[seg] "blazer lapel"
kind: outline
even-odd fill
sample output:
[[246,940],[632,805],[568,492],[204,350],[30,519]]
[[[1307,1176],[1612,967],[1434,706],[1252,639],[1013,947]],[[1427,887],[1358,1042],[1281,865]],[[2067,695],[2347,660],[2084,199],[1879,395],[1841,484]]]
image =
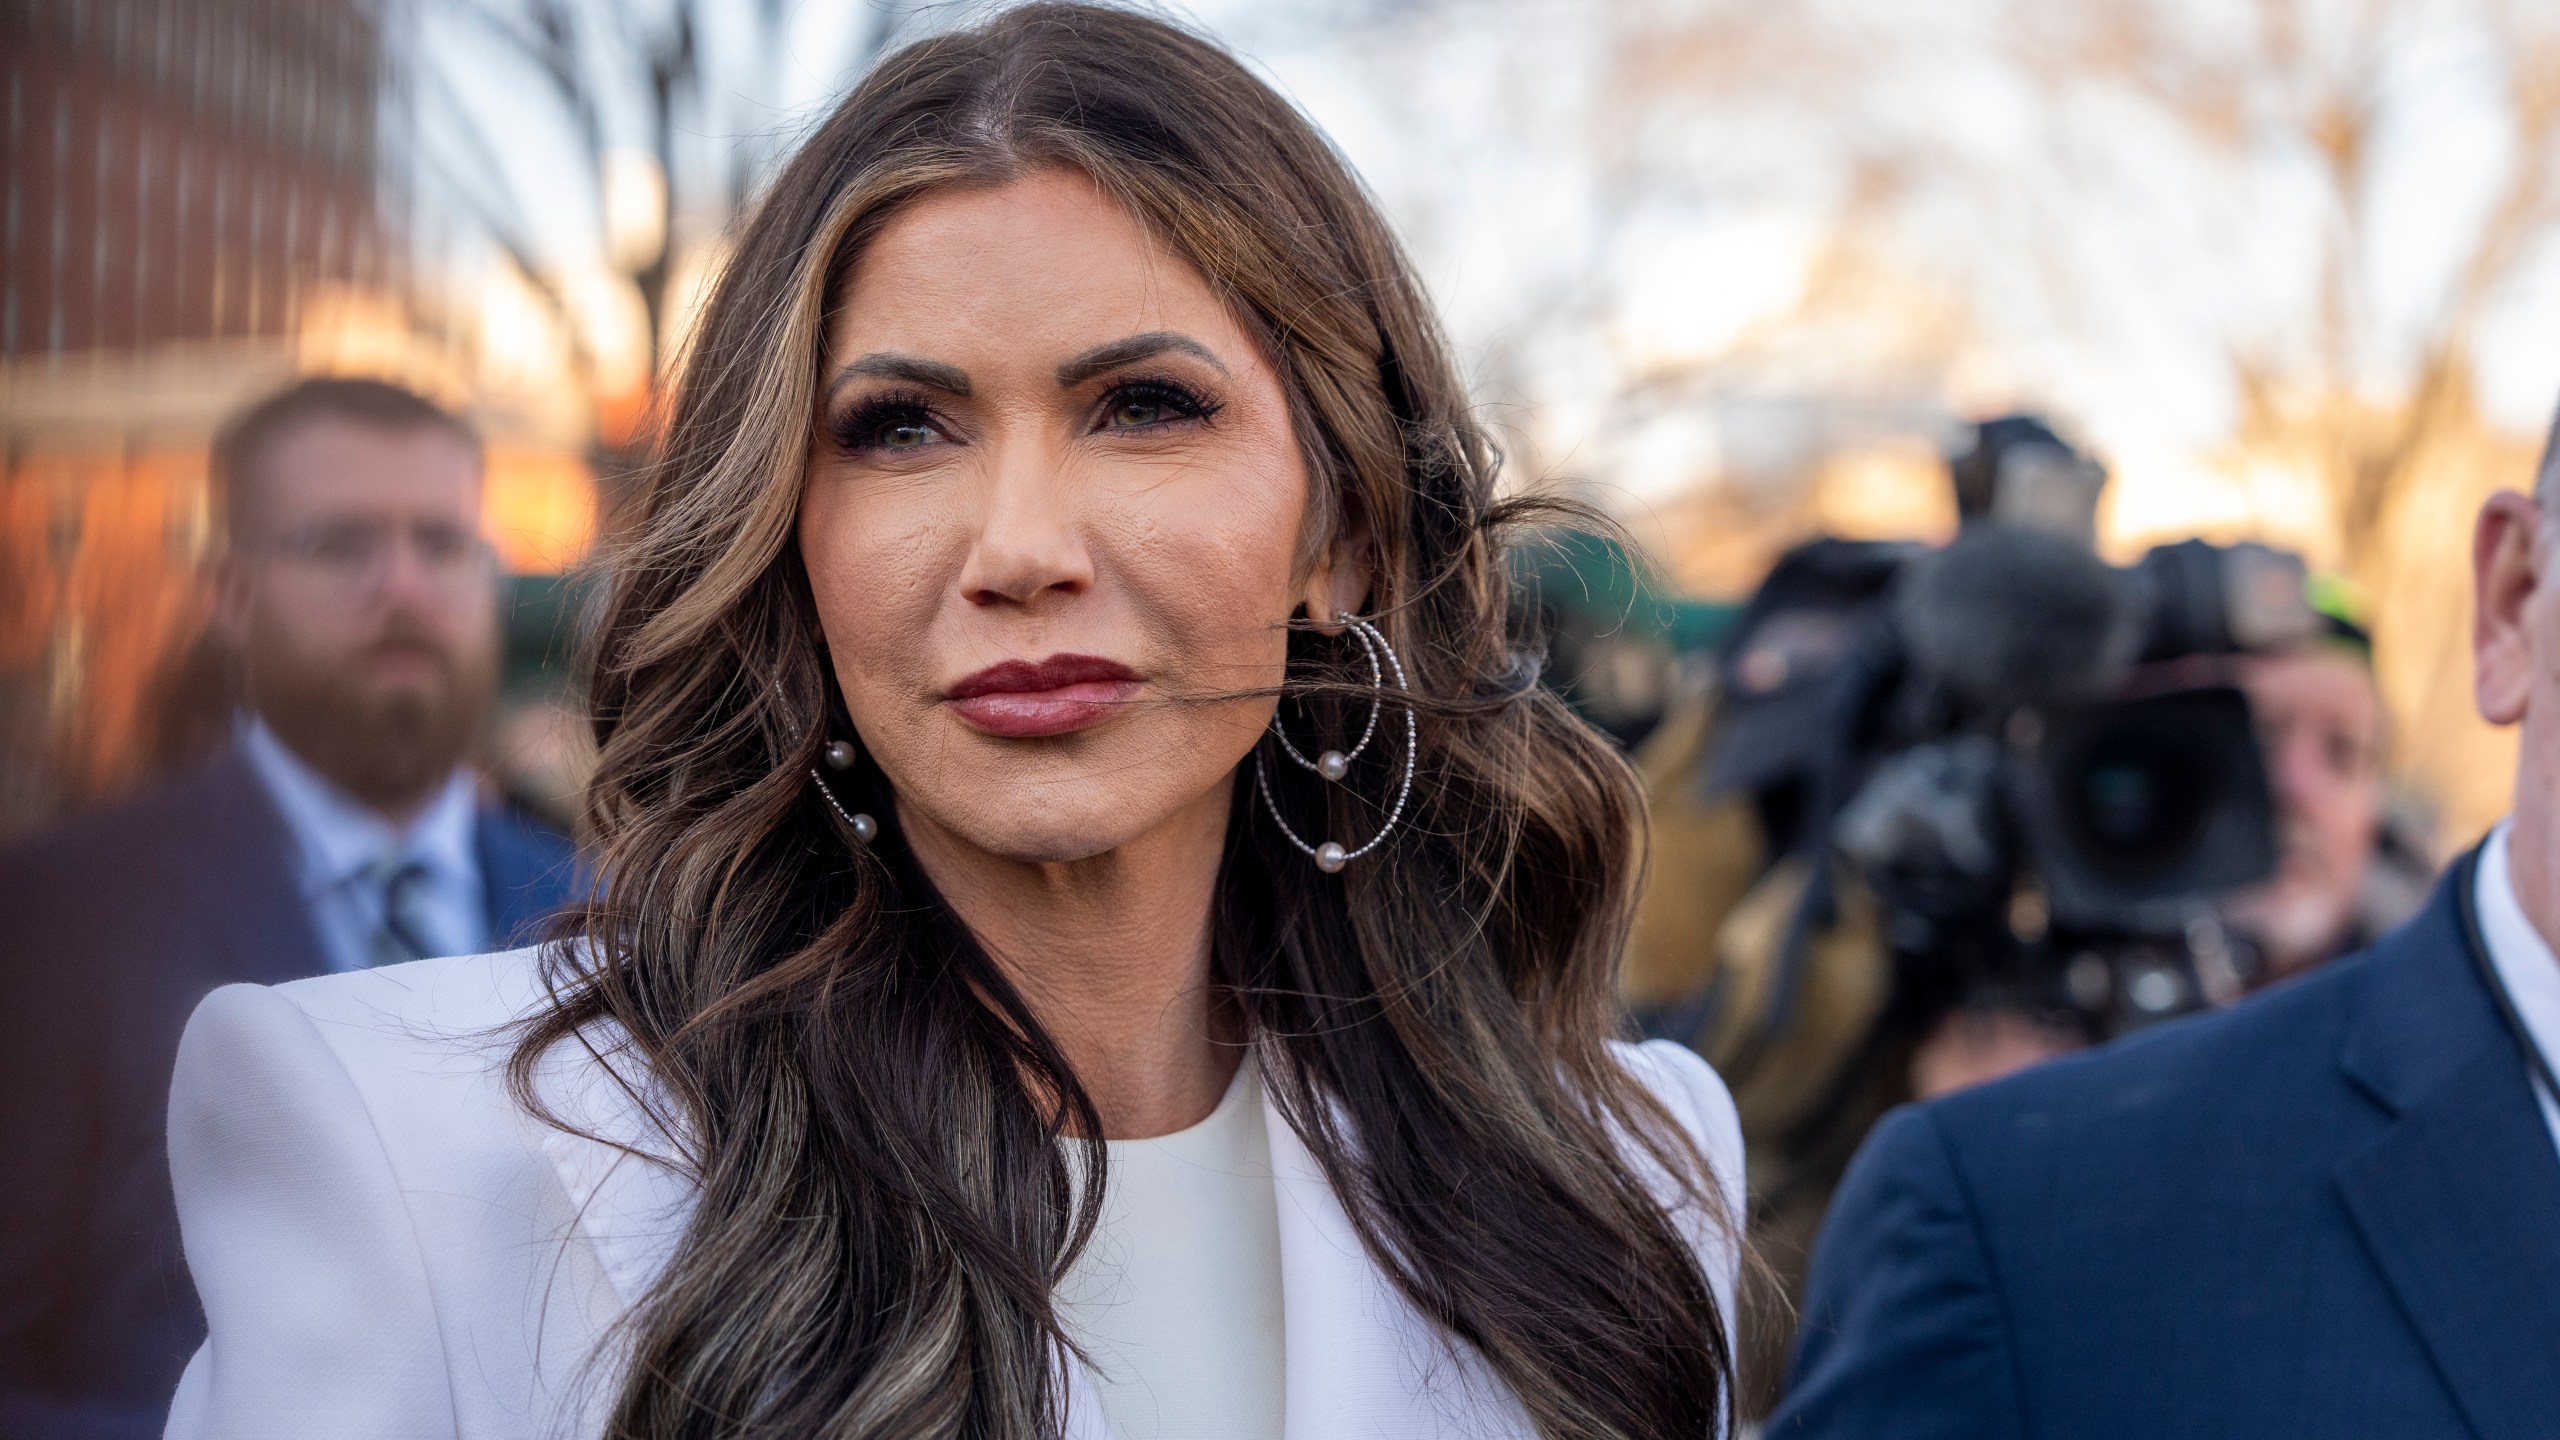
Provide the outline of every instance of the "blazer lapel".
[[593,1036],[595,1054],[574,1040],[561,1042],[543,1057],[536,1083],[558,1117],[585,1133],[544,1125],[540,1143],[569,1199],[577,1231],[591,1245],[624,1308],[635,1306],[664,1269],[691,1220],[698,1190],[678,1158],[681,1150],[669,1127],[644,1098],[649,1092],[645,1082],[626,1085],[612,1067],[621,1050],[616,1036]]
[[2339,1166],[2336,1176],[2347,1210],[2481,1440],[2519,1440],[2548,1434],[2560,1408],[2560,1156],[2529,1089],[2523,1060],[2496,1018],[2449,913],[2413,923],[2411,939],[2432,940],[2426,955],[2374,966],[2344,1058],[2350,1075],[2400,1118],[2377,1144]]
[[222,979],[272,984],[314,977],[331,969],[297,880],[296,842],[250,765],[235,747],[222,753],[177,800],[184,819],[162,851],[186,913],[199,917],[225,958]]
[[1536,1432],[1517,1400],[1474,1353],[1455,1343],[1419,1313],[1369,1257],[1350,1218],[1317,1162],[1265,1091],[1265,1115],[1275,1179],[1285,1308],[1286,1440],[1321,1440],[1350,1434],[1373,1440],[1425,1440],[1429,1437],[1532,1437]]
[[482,804],[475,817],[474,849],[481,873],[490,948],[503,949],[534,942],[545,920],[572,900],[579,877],[575,853],[565,841],[534,828],[523,818],[501,806]]

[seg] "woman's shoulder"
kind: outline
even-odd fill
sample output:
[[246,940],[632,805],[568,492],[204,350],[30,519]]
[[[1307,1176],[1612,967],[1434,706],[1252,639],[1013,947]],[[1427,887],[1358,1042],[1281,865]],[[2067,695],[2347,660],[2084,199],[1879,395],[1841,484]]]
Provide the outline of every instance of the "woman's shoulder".
[[234,990],[264,989],[292,1004],[315,1024],[349,1037],[361,1035],[396,1044],[421,1045],[449,1044],[456,1037],[500,1030],[536,1012],[548,998],[543,976],[544,946],[509,951],[440,958],[305,979],[271,987],[228,987]]
[[269,986],[231,985],[214,991],[199,1004],[183,1039],[171,1095],[173,1135],[206,1110],[237,1111],[246,1098],[263,1095],[289,1104],[325,1091],[350,1092],[386,1143],[504,1142],[513,1127],[488,1125],[492,1110],[510,1110],[505,1079],[520,1020],[536,1012],[545,995],[537,951],[519,951],[429,960]]
[[536,1012],[545,997],[538,951],[527,950],[426,960],[269,986],[234,984],[215,990],[200,1002],[188,1025],[177,1078],[182,1086],[211,1061],[216,1069],[319,1069],[340,1072],[361,1090],[438,1082],[442,1088],[503,1074],[519,1021]]
[[[183,1385],[171,1434],[520,1434],[524,1417],[576,1399],[541,1355],[587,1356],[601,1322],[636,1294],[680,1228],[687,1191],[680,1175],[622,1161],[624,1150],[553,1126],[520,1104],[509,1074],[527,1020],[549,1003],[542,956],[521,951],[431,961],[269,987],[225,986],[199,1006],[180,1048],[168,1111],[171,1173],[188,1258],[214,1337]],[[569,1041],[546,1051],[529,1076],[545,1100],[618,1091],[596,1082],[614,1049]],[[239,1419],[291,1413],[292,1424]],[[211,1365],[212,1353],[249,1357]]]
[[1720,1191],[1727,1217],[1742,1216],[1746,1202],[1745,1145],[1738,1113],[1728,1088],[1711,1065],[1689,1048],[1667,1039],[1639,1043],[1613,1042],[1613,1049],[1628,1072],[1643,1084],[1698,1147]]
[[1726,1085],[1710,1064],[1687,1048],[1669,1040],[1612,1044],[1620,1063],[1656,1099],[1695,1144],[1708,1169],[1717,1202],[1710,1207],[1688,1181],[1672,1181],[1643,1157],[1634,1157],[1660,1195],[1676,1226],[1696,1249],[1720,1312],[1730,1321],[1737,1313],[1742,1218],[1746,1213],[1745,1153],[1739,1117]]
[[1711,1065],[1689,1048],[1667,1039],[1639,1043],[1611,1042],[1621,1064],[1660,1101],[1718,1165],[1729,1158],[1738,1166],[1743,1149],[1738,1113],[1728,1088]]
[[528,1147],[557,1155],[586,1148],[571,1141],[602,1139],[602,1150],[671,1158],[685,1151],[661,1087],[616,1026],[601,1020],[543,1049],[523,1073],[542,1112],[527,1110],[510,1071],[528,1027],[553,1005],[556,986],[575,983],[578,958],[547,946],[413,962],[271,986],[232,985],[209,994],[189,1023],[171,1096],[173,1124],[191,1106],[228,1106],[254,1085],[338,1087],[353,1092],[388,1145],[419,1155],[468,1151],[511,1161]]

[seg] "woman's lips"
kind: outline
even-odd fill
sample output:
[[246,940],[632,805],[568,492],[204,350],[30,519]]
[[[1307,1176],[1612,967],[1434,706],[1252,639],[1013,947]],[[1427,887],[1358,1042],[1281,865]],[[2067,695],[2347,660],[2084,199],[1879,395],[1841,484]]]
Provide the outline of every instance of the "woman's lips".
[[1101,722],[1137,692],[1142,677],[1125,665],[1098,657],[1062,653],[1039,661],[1006,661],[976,672],[951,687],[944,700],[963,721],[985,733],[1010,738],[1053,736],[1080,730]]

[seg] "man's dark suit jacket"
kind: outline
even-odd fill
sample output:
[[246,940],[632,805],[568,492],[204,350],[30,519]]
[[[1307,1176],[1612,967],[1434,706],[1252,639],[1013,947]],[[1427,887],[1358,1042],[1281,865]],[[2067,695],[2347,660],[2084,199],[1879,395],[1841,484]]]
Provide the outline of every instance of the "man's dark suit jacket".
[[1962,1437],[1967,1440],[2241,1437],[2472,1437],[2501,1440],[2560,1437],[2560,1158],[2531,1093],[2527,1063],[2474,967],[2449,879],[2422,915],[2366,952],[2238,1006],[1888,1117],[1854,1161],[1817,1248],[1789,1397],[1767,1431],[1772,1437]]
[[[191,777],[123,806],[79,818],[0,851],[0,1151],[8,1157],[0,1188],[0,1436],[28,1440],[159,1435],[180,1370],[203,1336],[203,1321],[183,1264],[164,1148],[166,1099],[178,1038],[195,1003],[227,982],[282,983],[330,969],[297,884],[292,835],[248,762],[234,749]],[[569,897],[575,866],[569,843],[511,810],[483,808],[476,838],[494,940],[520,939]]]

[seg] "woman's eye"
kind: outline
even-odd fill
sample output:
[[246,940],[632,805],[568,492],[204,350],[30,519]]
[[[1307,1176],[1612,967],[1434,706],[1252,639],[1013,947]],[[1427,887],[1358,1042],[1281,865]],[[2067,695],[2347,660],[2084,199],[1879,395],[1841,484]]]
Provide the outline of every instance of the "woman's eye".
[[1214,405],[1168,385],[1151,383],[1124,387],[1111,398],[1103,414],[1101,426],[1105,430],[1128,431],[1148,429],[1178,421],[1205,418],[1216,411]]
[[865,406],[844,417],[835,427],[837,442],[847,453],[918,450],[939,443],[945,438],[925,409],[907,402]]

